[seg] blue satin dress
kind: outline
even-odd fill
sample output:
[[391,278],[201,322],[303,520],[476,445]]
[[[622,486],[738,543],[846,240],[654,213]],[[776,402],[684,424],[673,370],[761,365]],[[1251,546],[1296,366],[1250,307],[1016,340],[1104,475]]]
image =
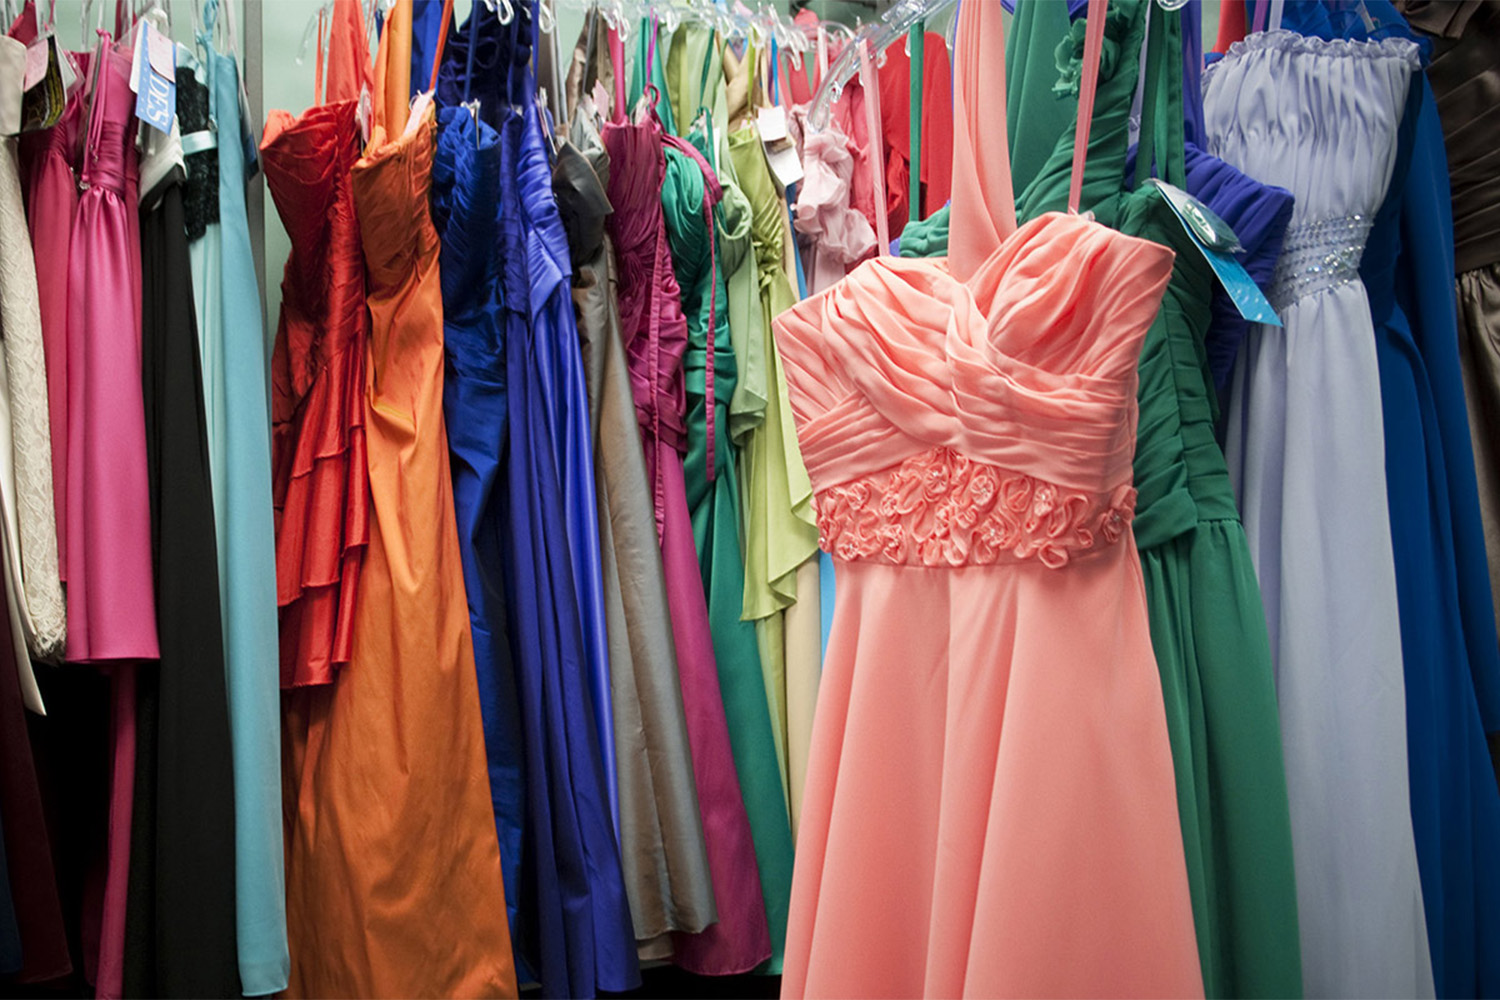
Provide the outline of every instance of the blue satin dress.
[[[450,440],[476,453],[455,463],[456,497],[466,561],[482,564],[482,574],[469,573],[471,612],[480,593],[486,625],[475,619],[476,647],[498,620],[484,587],[502,593],[511,666],[504,672],[499,651],[478,666],[508,894],[515,885],[512,930],[520,978],[538,980],[545,995],[578,996],[633,989],[640,980],[631,918],[622,875],[613,811],[613,739],[590,427],[579,339],[571,303],[569,250],[552,191],[551,174],[528,66],[534,34],[534,4],[516,4],[516,18],[506,26],[482,3],[467,24],[450,35],[439,72],[438,97],[445,131],[438,155],[490,179],[468,178],[472,202],[487,201],[483,231],[466,246],[453,242],[453,270],[494,280],[478,335],[449,333],[449,373],[469,385],[445,393]],[[479,495],[473,480],[460,489],[457,480],[477,467],[492,468],[494,497],[482,515],[464,506]],[[504,826],[514,821],[521,844],[517,876],[511,881]],[[491,383],[484,394],[458,363],[463,358]],[[444,245],[445,306],[450,288],[450,249]],[[478,99],[477,122],[467,109],[450,106]],[[515,697],[511,721],[500,699]],[[475,290],[452,288],[455,299]],[[470,263],[471,252],[490,259]]]
[[502,167],[498,134],[462,108],[447,107],[439,111],[440,134],[433,167],[432,209],[442,242],[440,269],[443,296],[445,352],[444,413],[450,451],[454,498],[480,696],[491,795],[501,855],[506,905],[513,943],[522,940],[519,869],[524,852],[525,794],[520,714],[506,612],[503,563],[506,496],[505,448],[508,436],[505,348],[499,300],[498,196]]

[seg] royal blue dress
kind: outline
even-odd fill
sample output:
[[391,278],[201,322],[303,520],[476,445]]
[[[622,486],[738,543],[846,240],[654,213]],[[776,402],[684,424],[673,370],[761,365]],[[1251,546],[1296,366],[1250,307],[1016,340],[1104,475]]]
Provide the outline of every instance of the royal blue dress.
[[[550,169],[528,64],[534,35],[534,5],[518,3],[510,26],[480,3],[465,26],[449,35],[437,88],[444,129],[435,176],[445,236],[443,267],[450,382],[445,397],[476,652],[490,639],[493,652],[479,667],[492,780],[519,977],[539,981],[545,995],[578,996],[631,989],[640,984],[634,933],[623,882],[612,806],[613,740],[590,428],[580,346],[571,304],[569,251],[552,191]],[[478,99],[477,116],[453,105]],[[518,861],[507,856],[509,839],[519,839]],[[471,230],[454,227],[461,209]]]
[[[1500,995],[1500,799],[1488,753],[1485,722],[1495,725],[1500,669],[1467,421],[1464,411],[1452,277],[1454,251],[1446,158],[1436,106],[1424,76],[1415,76],[1402,116],[1400,152],[1387,201],[1376,216],[1359,270],[1368,292],[1377,340],[1389,506],[1398,590],[1406,695],[1409,776],[1414,830],[1436,989],[1439,998]],[[1283,26],[1325,37],[1412,37],[1401,17],[1386,0],[1336,0],[1321,4],[1289,4]],[[1375,32],[1366,32],[1364,13],[1376,21]]]
[[513,942],[520,942],[525,924],[520,915],[520,866],[524,851],[525,803],[522,736],[516,679],[511,655],[503,578],[504,527],[507,522],[505,451],[508,435],[505,342],[499,298],[498,200],[502,169],[498,134],[461,108],[447,107],[439,112],[440,133],[433,166],[432,211],[442,241],[440,272],[443,296],[445,352],[444,413],[450,451],[454,498],[480,697],[491,795],[500,849],[506,904]]

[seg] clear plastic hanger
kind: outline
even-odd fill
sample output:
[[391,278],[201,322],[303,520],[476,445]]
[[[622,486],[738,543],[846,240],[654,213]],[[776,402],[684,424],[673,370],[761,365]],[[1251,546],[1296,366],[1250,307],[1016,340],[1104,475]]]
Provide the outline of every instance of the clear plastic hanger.
[[919,22],[932,19],[955,5],[958,0],[900,0],[876,22],[861,27],[826,74],[812,100],[807,120],[814,129],[826,128],[834,104],[847,84],[859,72],[860,50],[866,44],[872,56],[882,52],[892,44],[906,39],[912,27]]

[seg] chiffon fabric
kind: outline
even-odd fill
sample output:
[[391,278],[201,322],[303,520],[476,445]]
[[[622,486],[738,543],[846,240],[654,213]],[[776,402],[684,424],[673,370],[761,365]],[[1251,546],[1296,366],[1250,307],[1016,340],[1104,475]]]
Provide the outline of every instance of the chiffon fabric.
[[553,185],[573,256],[573,299],[589,398],[605,602],[609,632],[612,704],[619,776],[621,866],[638,948],[643,957],[665,957],[671,954],[673,932],[698,933],[718,918],[695,783],[665,580],[655,529],[652,495],[636,417],[627,357],[621,336],[613,246],[607,235],[609,158],[589,109],[574,109],[570,141],[561,147],[553,171]]
[[[1408,0],[1398,4],[1412,25],[1431,36],[1433,55],[1427,71],[1441,121],[1451,188],[1453,254],[1457,288],[1460,356],[1495,617],[1500,618],[1500,436],[1493,430],[1500,425],[1500,238],[1500,157],[1492,140],[1500,115],[1500,6],[1471,0],[1455,4]],[[1496,767],[1500,770],[1500,719],[1485,710],[1484,721]],[[1481,689],[1482,707],[1493,703],[1500,693]],[[1472,547],[1467,545],[1457,553],[1461,559]]]
[[1373,42],[1327,41],[1275,30],[1238,42],[1205,75],[1205,119],[1210,151],[1255,179],[1287,188],[1297,200],[1270,298],[1286,326],[1253,328],[1241,350],[1229,397],[1226,454],[1265,602],[1276,673],[1296,867],[1305,993],[1310,996],[1433,995],[1433,976],[1412,823],[1400,620],[1386,481],[1379,366],[1369,300],[1357,269],[1372,216],[1385,197],[1397,156],[1397,131],[1411,75],[1418,67],[1416,46],[1402,39]]
[[1073,215],[1048,214],[1014,230],[1005,134],[978,107],[1005,86],[1000,5],[964,4],[958,34],[953,248],[946,262],[882,257],[776,319],[802,450],[816,488],[822,543],[838,560],[837,608],[822,681],[794,882],[783,990],[786,996],[1202,995],[1165,720],[1138,558],[1130,529],[1137,355],[1171,273],[1172,252]]
[[[358,265],[359,231],[350,194],[350,171],[359,154],[357,116],[368,58],[359,0],[333,0],[326,101],[296,118],[278,109],[269,113],[261,148],[268,186],[286,225],[291,248],[282,283],[282,305],[271,361],[273,475],[282,687],[331,683],[339,666],[349,663],[360,567],[369,538],[369,492],[363,393],[369,325],[362,271]],[[323,77],[320,45],[318,81]]]
[[[269,402],[260,289],[254,268],[246,203],[246,123],[241,121],[236,57],[215,50],[207,33],[200,39],[207,90],[200,138],[211,134],[214,147],[197,155],[211,157],[216,168],[201,179],[206,189],[188,194],[214,206],[216,222],[203,218],[203,234],[189,245],[207,417],[207,451],[213,483],[218,574],[233,755],[236,932],[241,989],[248,996],[268,995],[287,988],[290,963],[286,930],[284,854],[280,802],[279,676],[267,667],[279,658]],[[205,15],[210,32],[219,8],[211,5]],[[191,178],[194,156],[187,156]]]
[[[603,139],[611,161],[609,196],[613,209],[608,226],[620,267],[619,295],[622,333],[629,364],[663,562],[699,801],[718,920],[699,934],[675,937],[673,959],[679,966],[703,975],[747,973],[773,954],[751,828],[733,756],[683,470],[683,452],[688,448],[684,362],[689,336],[663,215],[662,198],[666,157],[661,123],[651,114],[640,122],[610,121],[603,126]],[[617,114],[623,118],[623,93],[617,103]]]
[[[1117,51],[1100,81],[1088,160],[1089,191],[1102,197],[1082,203],[1102,222],[1174,250],[1173,274],[1138,359],[1140,417],[1133,461],[1137,497],[1133,533],[1141,554],[1152,642],[1161,679],[1177,780],[1177,798],[1205,990],[1209,997],[1300,995],[1301,981],[1292,841],[1270,646],[1253,564],[1221,451],[1213,436],[1216,411],[1206,348],[1215,278],[1159,191],[1143,184],[1145,166],[1154,161],[1163,180],[1186,188],[1181,16],[1134,0],[1117,0],[1110,8],[1105,41]],[[1021,218],[1065,206],[1073,137],[1066,131],[1019,201]],[[1262,188],[1223,162],[1203,155],[1195,175],[1233,226],[1245,205],[1255,206]],[[1151,25],[1145,65],[1139,69],[1144,88],[1135,191],[1124,190],[1131,104],[1146,21]],[[1061,49],[1080,59],[1076,30]],[[1065,81],[1077,73],[1064,66]]]
[[358,219],[362,255],[341,265],[351,274],[366,273],[371,327],[364,409],[372,498],[372,530],[352,626],[352,660],[331,685],[308,686],[287,696],[284,723],[288,909],[292,962],[289,992],[306,996],[515,996],[516,988],[499,853],[487,785],[483,731],[453,503],[447,441],[442,412],[443,327],[437,239],[427,208],[435,141],[434,113],[424,101],[407,121],[408,57],[391,35],[405,13],[398,4],[382,38],[373,129],[367,153],[355,164],[348,191]]

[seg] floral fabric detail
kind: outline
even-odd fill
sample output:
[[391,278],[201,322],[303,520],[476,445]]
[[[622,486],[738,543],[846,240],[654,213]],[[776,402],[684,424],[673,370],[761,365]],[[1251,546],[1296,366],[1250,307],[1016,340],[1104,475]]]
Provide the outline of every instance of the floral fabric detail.
[[1073,491],[1025,474],[974,461],[944,446],[915,455],[890,469],[857,481],[821,490],[815,498],[822,549],[840,560],[947,567],[982,565],[1035,559],[1051,568],[1061,568],[1074,558],[1119,541],[1133,517],[1136,491],[1126,484],[1105,495]]

